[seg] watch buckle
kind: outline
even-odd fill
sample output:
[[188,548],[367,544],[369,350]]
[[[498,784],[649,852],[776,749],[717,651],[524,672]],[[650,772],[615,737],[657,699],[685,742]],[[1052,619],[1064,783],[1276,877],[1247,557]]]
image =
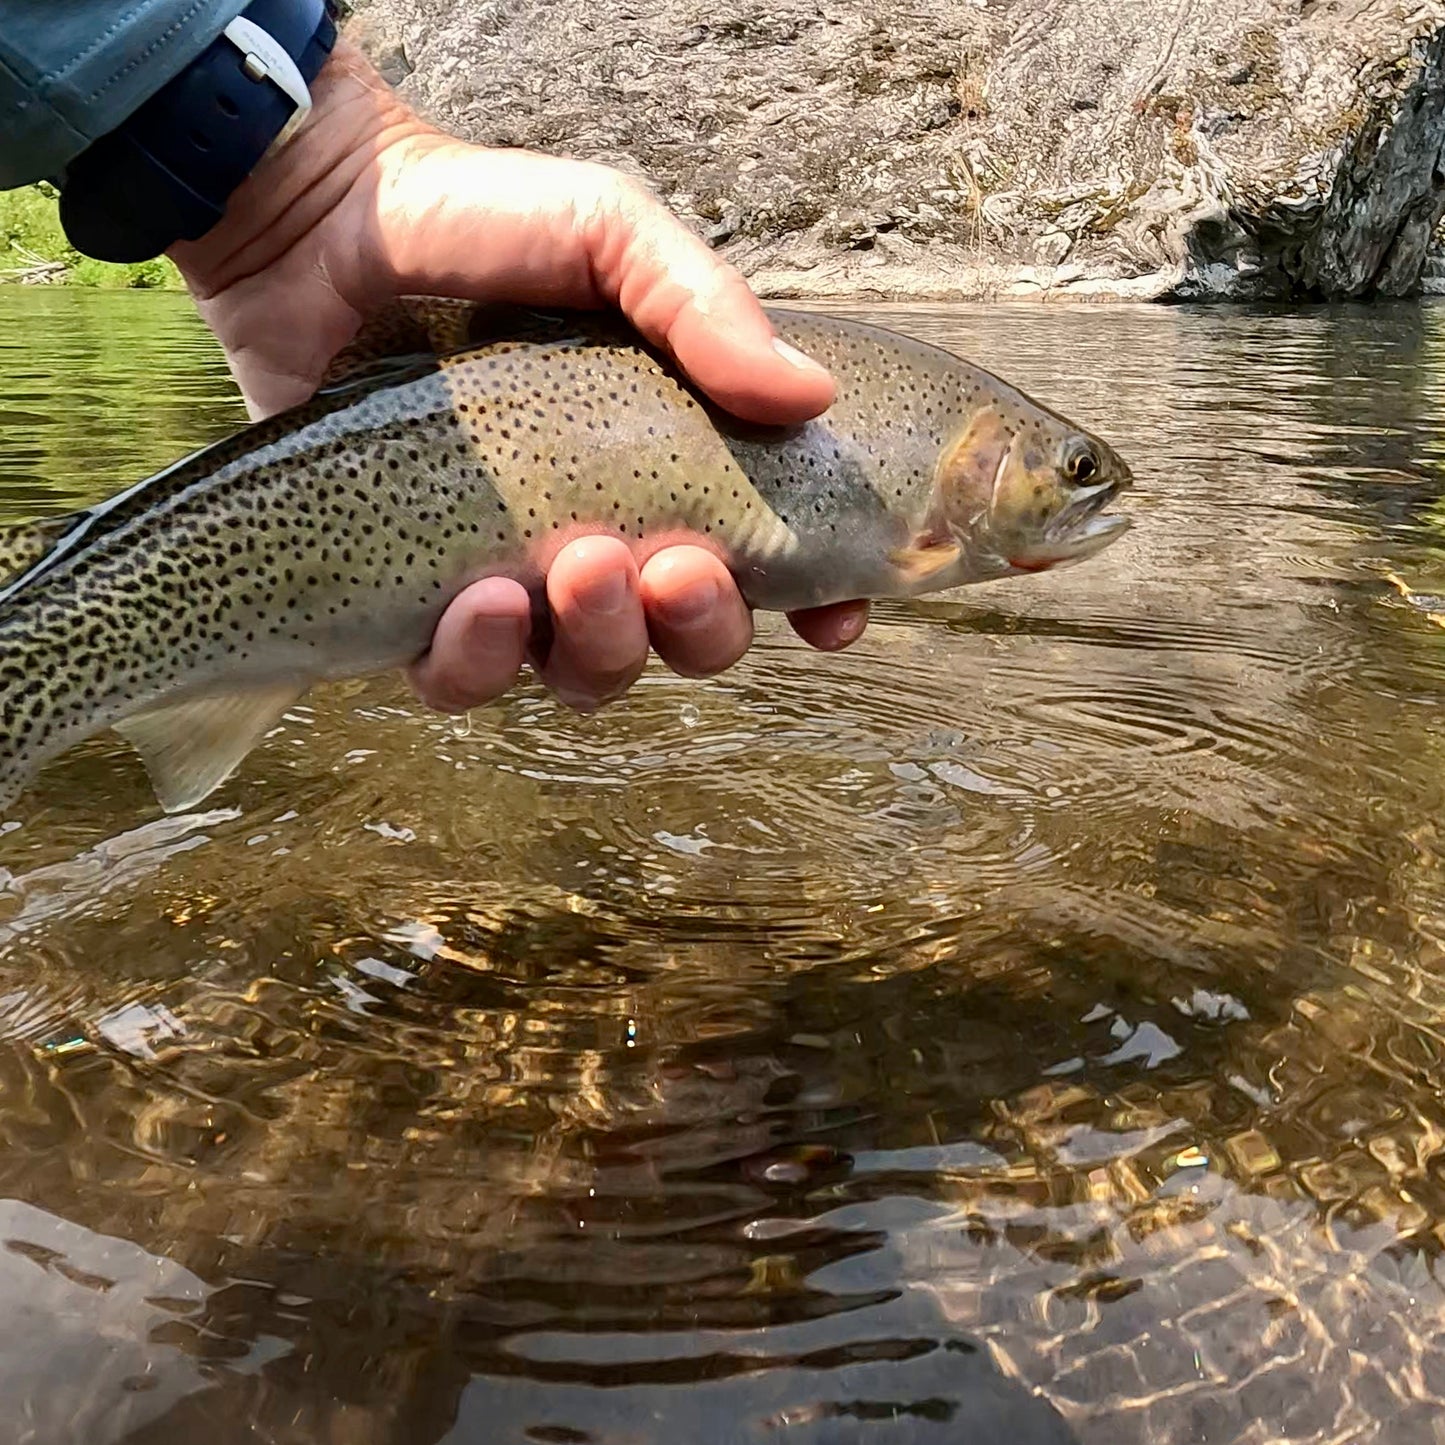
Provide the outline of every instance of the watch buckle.
[[225,27],[223,34],[243,55],[242,70],[252,82],[262,83],[268,80],[292,100],[296,108],[270,147],[272,151],[285,144],[307,118],[313,103],[308,86],[294,60],[273,36],[252,21],[242,16],[234,19]]

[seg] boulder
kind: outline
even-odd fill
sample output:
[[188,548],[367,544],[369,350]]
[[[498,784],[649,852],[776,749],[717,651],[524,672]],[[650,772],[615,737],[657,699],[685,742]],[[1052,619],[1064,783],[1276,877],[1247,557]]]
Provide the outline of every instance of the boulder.
[[1430,252],[1445,206],[1445,0],[914,0],[897,8],[850,0],[368,0],[351,25],[410,102],[445,128],[482,143],[531,147],[608,162],[643,177],[768,295],[927,297],[1095,295],[1175,299],[1396,296],[1445,286]]

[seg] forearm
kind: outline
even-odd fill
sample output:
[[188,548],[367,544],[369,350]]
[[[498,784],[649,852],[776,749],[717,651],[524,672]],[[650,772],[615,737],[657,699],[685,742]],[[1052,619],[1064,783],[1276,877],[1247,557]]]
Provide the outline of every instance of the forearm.
[[243,8],[246,0],[139,0],[120,7],[115,0],[0,0],[0,190],[61,175],[66,165],[102,135],[113,129],[199,55]]

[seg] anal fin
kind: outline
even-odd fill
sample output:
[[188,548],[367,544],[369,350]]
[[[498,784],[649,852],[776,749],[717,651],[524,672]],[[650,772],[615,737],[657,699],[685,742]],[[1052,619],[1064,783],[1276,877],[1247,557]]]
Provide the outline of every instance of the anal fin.
[[288,682],[232,693],[215,693],[150,708],[114,724],[114,729],[136,749],[146,767],[159,803],[168,814],[194,807],[218,788],[235,770],[264,735],[307,690],[307,685]]

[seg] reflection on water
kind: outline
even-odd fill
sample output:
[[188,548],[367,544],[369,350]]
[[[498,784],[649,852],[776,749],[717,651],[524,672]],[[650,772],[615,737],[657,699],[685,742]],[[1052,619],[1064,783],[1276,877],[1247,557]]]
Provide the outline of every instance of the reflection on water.
[[[1445,586],[1428,510],[1445,489],[1445,310],[1411,307],[1287,312],[1118,308],[871,311],[991,364],[1116,442],[1136,466],[1135,532],[1089,567],[882,610],[863,642],[842,658],[814,656],[771,623],[747,663],[710,685],[650,673],[625,707],[577,720],[529,687],[461,727],[422,712],[392,679],[314,694],[203,813],[158,820],[139,767],[118,742],[99,741],[52,768],[0,852],[0,1397],[13,1436],[38,1442],[844,1442],[1437,1442],[1445,1371],[1445,1102],[1444,634],[1429,610]],[[0,292],[0,509],[16,519],[104,494],[240,419],[221,367],[182,303],[161,297]]]

